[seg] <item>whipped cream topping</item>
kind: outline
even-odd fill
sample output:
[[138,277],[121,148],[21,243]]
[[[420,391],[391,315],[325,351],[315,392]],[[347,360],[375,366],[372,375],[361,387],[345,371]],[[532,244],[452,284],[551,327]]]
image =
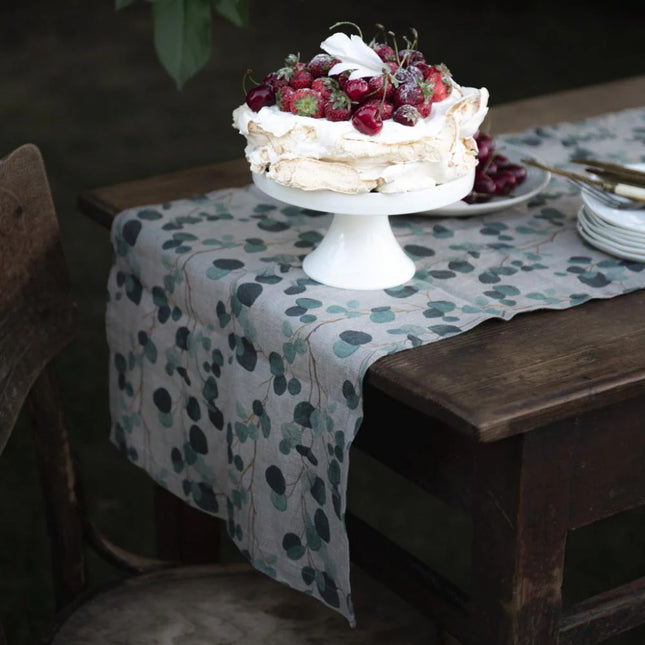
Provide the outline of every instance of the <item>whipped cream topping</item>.
[[279,183],[305,190],[334,190],[345,193],[361,193],[375,191],[391,193],[423,189],[461,177],[475,167],[477,146],[473,138],[488,111],[488,91],[484,88],[479,89],[460,86],[453,82],[453,90],[447,98],[434,104],[430,115],[413,126],[405,126],[390,119],[386,120],[381,131],[375,135],[365,135],[356,130],[350,121],[331,121],[300,116],[281,111],[274,105],[254,112],[244,103],[233,111],[233,125],[247,140],[245,154],[253,172],[263,173]]

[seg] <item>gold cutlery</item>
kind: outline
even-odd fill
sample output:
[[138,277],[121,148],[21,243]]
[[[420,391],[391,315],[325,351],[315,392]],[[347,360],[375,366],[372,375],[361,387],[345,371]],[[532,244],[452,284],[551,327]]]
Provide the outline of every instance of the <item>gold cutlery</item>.
[[645,187],[645,172],[619,164],[591,159],[577,158],[570,160],[574,163],[584,165],[586,172],[592,173],[599,178],[614,181],[623,182],[638,186]]
[[[611,179],[595,179],[583,174],[558,168],[541,163],[534,159],[527,158],[520,160],[525,164],[533,166],[567,178],[581,188],[586,190],[595,197],[611,207],[624,209],[645,207],[645,187],[628,183],[624,180],[619,181]],[[617,200],[614,195],[627,198],[632,201]]]

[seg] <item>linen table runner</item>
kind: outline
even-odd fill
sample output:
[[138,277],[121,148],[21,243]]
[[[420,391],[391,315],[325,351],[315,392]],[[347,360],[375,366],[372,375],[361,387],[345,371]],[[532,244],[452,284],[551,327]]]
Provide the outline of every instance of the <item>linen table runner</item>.
[[[278,580],[320,599],[354,622],[349,575],[349,546],[344,524],[350,447],[362,420],[361,382],[369,365],[381,356],[461,333],[492,317],[508,319],[519,313],[543,308],[564,309],[592,299],[613,297],[645,286],[645,265],[613,258],[585,244],[576,232],[576,215],[581,202],[577,189],[555,176],[544,191],[524,205],[488,215],[468,218],[442,218],[419,215],[390,218],[398,240],[417,266],[414,278],[400,287],[379,291],[350,291],[320,285],[302,273],[302,258],[322,239],[332,216],[289,206],[262,195],[254,186],[217,191],[202,197],[131,209],[117,216],[112,231],[115,258],[108,285],[107,335],[110,352],[110,400],[113,442],[159,483],[192,505],[225,519],[230,536],[254,566]],[[570,157],[590,156],[624,162],[645,160],[645,109],[637,109],[499,138],[550,164],[564,165]]]

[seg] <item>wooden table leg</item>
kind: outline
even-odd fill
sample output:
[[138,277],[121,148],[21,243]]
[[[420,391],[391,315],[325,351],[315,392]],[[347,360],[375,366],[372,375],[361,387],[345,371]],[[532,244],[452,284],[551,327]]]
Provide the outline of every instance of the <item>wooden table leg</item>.
[[155,505],[157,540],[157,550],[159,558],[191,564],[199,564],[220,561],[220,534],[221,520],[190,506],[158,484],[155,489]]
[[573,424],[560,424],[492,444],[480,444],[476,460],[475,478],[472,601],[472,613],[475,625],[474,633],[481,634],[482,643],[505,645],[547,645],[557,643],[561,610],[561,589],[568,521],[574,443],[576,430]]

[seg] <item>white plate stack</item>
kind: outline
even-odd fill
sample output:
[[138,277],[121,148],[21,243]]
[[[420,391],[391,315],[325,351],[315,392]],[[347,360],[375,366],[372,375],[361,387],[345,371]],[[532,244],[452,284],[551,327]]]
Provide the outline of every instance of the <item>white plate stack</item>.
[[583,199],[584,205],[579,209],[577,226],[579,233],[583,239],[593,246],[617,257],[645,263],[645,209],[633,211],[610,208],[583,193]]
[[577,222],[578,231],[582,238],[593,246],[619,258],[631,260],[645,263],[645,208],[634,210],[622,210],[609,207],[603,204],[593,197],[582,191],[583,206],[579,210]]

